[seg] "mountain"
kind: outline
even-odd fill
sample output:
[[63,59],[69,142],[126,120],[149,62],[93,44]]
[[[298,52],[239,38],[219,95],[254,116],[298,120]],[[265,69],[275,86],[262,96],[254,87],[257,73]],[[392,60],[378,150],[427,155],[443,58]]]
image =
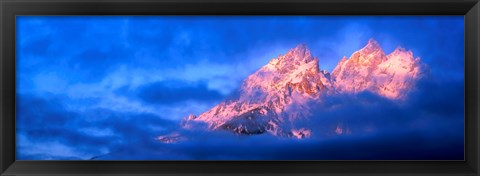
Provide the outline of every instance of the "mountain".
[[[353,53],[350,58],[343,57],[331,73],[319,69],[319,59],[313,56],[305,44],[300,44],[283,55],[273,59],[267,64],[246,78],[241,86],[237,97],[224,101],[207,111],[197,116],[191,115],[182,122],[182,127],[186,129],[192,128],[198,123],[206,123],[209,130],[224,130],[231,131],[237,134],[244,134],[249,135],[267,133],[277,136],[303,138],[311,136],[311,129],[295,127],[294,123],[300,120],[311,118],[313,110],[315,110],[325,97],[340,94],[356,94],[364,91],[368,91],[395,101],[401,101],[414,86],[415,82],[420,78],[421,72],[420,58],[414,58],[412,52],[399,47],[387,56],[376,40],[370,39],[365,47]],[[344,134],[344,130],[337,126],[333,133]]]
[[352,55],[348,60],[344,57],[336,66],[332,73],[332,77],[335,89],[339,92],[344,93],[358,93],[367,90],[388,98],[393,99],[401,98],[406,95],[406,91],[412,88],[415,81],[420,77],[421,71],[420,58],[414,58],[412,51],[408,51],[398,46],[393,52],[388,55],[386,55],[378,43],[374,39],[370,39],[365,47],[354,53]]

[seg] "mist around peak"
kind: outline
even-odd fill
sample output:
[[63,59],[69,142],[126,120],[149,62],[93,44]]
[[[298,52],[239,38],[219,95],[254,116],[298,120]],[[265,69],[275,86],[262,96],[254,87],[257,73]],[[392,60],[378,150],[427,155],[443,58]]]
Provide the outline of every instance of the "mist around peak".
[[[349,103],[348,96],[352,102],[358,94],[370,93],[387,99],[392,103],[402,104],[409,98],[409,94],[415,89],[417,81],[422,78],[423,71],[419,59],[414,59],[413,53],[404,49],[398,49],[387,56],[377,41],[372,38],[364,47],[353,53],[349,59],[343,57],[331,75],[326,71],[320,71],[318,58],[313,57],[305,44],[300,44],[290,50],[285,54],[273,59],[267,64],[246,78],[239,90],[237,99],[226,100],[206,112],[196,115],[191,115],[183,120],[181,125],[186,129],[190,129],[195,123],[205,123],[212,132],[222,130],[228,131],[242,135],[253,135],[268,134],[280,137],[290,137],[302,139],[311,137],[315,135],[321,136],[331,133],[327,131],[323,132],[318,131],[314,132],[316,128],[325,128],[327,124],[317,124],[317,126],[305,128],[294,124],[304,121],[309,121],[316,116],[322,116],[319,110],[328,109],[327,103],[332,97],[347,96],[345,101],[336,105],[341,107]],[[339,134],[352,133],[349,129],[342,129],[338,127],[334,131]],[[364,100],[366,104],[375,103],[376,99]],[[344,113],[335,116],[349,116],[352,114]]]
[[464,152],[464,20],[462,16],[200,16],[91,16],[17,16],[16,21],[16,136],[16,160],[268,160],[463,160]]

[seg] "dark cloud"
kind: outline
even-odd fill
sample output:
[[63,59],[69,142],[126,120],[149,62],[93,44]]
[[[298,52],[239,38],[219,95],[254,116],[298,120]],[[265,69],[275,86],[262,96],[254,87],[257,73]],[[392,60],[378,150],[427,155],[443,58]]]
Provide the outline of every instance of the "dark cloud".
[[[100,156],[95,159],[296,159],[458,159],[463,153],[463,44],[463,17],[390,17],[367,16],[348,17],[344,16],[318,17],[109,17],[28,17],[17,17],[17,63],[18,89],[32,94],[17,94],[17,133],[25,137],[18,141],[17,159],[80,159]],[[348,56],[372,36],[389,52],[399,45],[410,50],[430,67],[434,81],[422,81],[406,102],[399,104],[367,92],[354,96],[328,97],[322,107],[334,107],[340,105],[338,109],[328,108],[316,110],[314,119],[297,125],[312,128],[321,137],[304,140],[297,140],[277,138],[268,135],[250,136],[235,136],[230,133],[197,131],[179,131],[192,139],[180,144],[163,144],[152,139],[157,135],[176,130],[178,123],[153,114],[138,112],[121,112],[113,109],[97,108],[98,99],[70,99],[61,92],[50,94],[35,91],[39,83],[48,82],[48,75],[42,80],[42,74],[52,72],[69,85],[77,83],[95,83],[105,79],[109,74],[123,66],[127,69],[149,70],[180,69],[187,65],[194,66],[203,62],[224,64],[228,67],[240,63],[263,62],[264,53],[289,49],[299,43],[307,43],[315,56],[320,57],[320,67],[331,69],[343,55]],[[127,85],[115,91],[116,96],[123,96],[146,105],[181,107],[185,101],[210,102],[226,99],[223,95],[207,86],[210,82],[169,81],[141,82],[136,90]],[[72,149],[72,152],[47,151],[43,154],[33,153],[40,146],[45,146],[50,140]],[[352,135],[336,136],[330,132],[338,126],[351,129]],[[274,53],[273,57],[284,53]]]
[[25,47],[20,49],[25,52],[19,52],[22,53],[26,53],[37,56],[46,55],[48,54],[49,50],[52,40],[48,38],[42,38],[31,42],[29,45],[23,46]]
[[321,139],[306,139],[302,140],[290,139],[283,139],[267,135],[249,136],[236,136],[232,134],[217,132],[207,137],[196,134],[190,135],[192,141],[174,144],[155,143],[149,147],[145,147],[139,150],[140,146],[125,148],[115,153],[112,153],[96,158],[100,160],[113,160],[117,159],[126,160],[237,160],[438,160],[463,160],[463,142],[462,138],[457,138],[453,140],[445,140],[441,135],[449,135],[444,132],[440,131],[437,136],[433,136],[425,135],[425,131],[412,131],[408,132],[400,132],[394,133],[388,132],[371,135],[357,135],[340,136]]
[[[55,99],[48,100],[27,96],[19,96],[20,108],[35,106],[39,109],[32,108],[28,111],[18,114],[19,126],[18,130],[28,137],[31,142],[56,140],[90,154],[92,159],[105,160],[296,160],[456,160],[462,160],[464,151],[463,130],[463,96],[462,82],[444,80],[440,82],[429,80],[421,80],[415,90],[402,102],[392,101],[368,92],[364,92],[357,95],[344,95],[325,97],[325,103],[320,105],[311,120],[295,125],[312,129],[313,134],[312,138],[300,140],[274,137],[270,135],[239,136],[223,131],[206,131],[205,127],[183,130],[176,123],[151,114],[135,113],[123,113],[105,109],[94,109],[82,113],[69,112]],[[80,127],[93,127],[109,129],[116,135],[106,137],[94,137],[77,130]],[[174,144],[166,144],[153,140],[158,135],[169,134],[173,132],[179,133],[188,140]],[[20,154],[20,159],[78,159],[78,156],[62,156],[34,154],[30,155]],[[23,118],[29,113],[41,118],[57,114],[57,120],[62,119],[63,125]],[[351,130],[351,135],[336,135],[332,132],[338,126]],[[20,152],[31,150],[30,146],[24,146],[20,143]],[[100,147],[107,147],[109,152],[103,153],[96,149]],[[31,128],[38,125],[39,128]],[[149,128],[155,126],[161,128]]]
[[393,101],[368,92],[364,92],[357,95],[345,95],[325,97],[323,103],[316,106],[323,107],[314,111],[312,120],[297,125],[311,128],[324,127],[325,129],[317,129],[321,132],[332,131],[339,123],[342,128],[348,128],[353,132],[362,133],[396,131],[430,129],[442,128],[443,130],[456,131],[455,135],[463,136],[464,108],[464,98],[463,81],[442,80],[441,82],[434,81],[430,79],[421,79],[413,91],[409,93],[407,98],[402,101]]
[[105,109],[95,109],[85,113],[85,115],[95,118],[95,116],[102,115],[102,120],[98,121],[93,119],[93,122],[85,121],[82,125],[86,125],[89,123],[94,123],[94,127],[108,128],[116,132],[114,133],[122,136],[122,137],[131,139],[140,138],[139,136],[148,137],[153,137],[156,135],[151,133],[156,130],[161,131],[169,130],[177,125],[173,121],[162,118],[152,114],[142,113],[126,113],[116,112],[111,110]]
[[[353,44],[366,42],[371,37],[376,38],[387,50],[392,50],[399,45],[411,50],[443,76],[460,76],[458,71],[463,70],[463,19],[459,17],[375,17],[371,16],[355,17],[309,17],[303,16],[289,17],[172,17],[21,17],[17,19],[19,41],[17,54],[20,70],[29,77],[38,74],[38,68],[44,68],[67,75],[69,82],[96,82],[103,79],[108,72],[126,64],[129,68],[156,69],[181,68],[187,64],[198,64],[205,60],[212,62],[228,64],[236,64],[251,60],[268,59],[263,55],[280,47],[282,51],[293,47],[299,43],[307,43],[315,56],[320,57],[322,67],[331,70],[343,55],[349,55],[360,47]],[[281,53],[275,53],[269,57],[274,57]],[[348,47],[345,53],[338,53]]]
[[[17,159],[24,160],[82,160],[82,158],[81,157],[67,156],[58,156],[50,154],[32,154],[18,153],[17,151]],[[20,149],[21,151],[21,148]]]
[[[19,149],[17,153],[18,159],[70,159],[87,158],[102,154],[103,150],[113,151],[122,146],[136,145],[145,141],[152,141],[157,133],[161,133],[174,127],[178,123],[155,115],[146,113],[124,112],[116,112],[111,110],[98,108],[84,111],[75,111],[67,110],[65,104],[71,100],[53,96],[49,99],[30,95],[21,95],[17,96],[17,104],[17,111],[17,135],[23,136],[22,140],[17,141],[17,146]],[[52,142],[57,143],[66,147],[70,147],[75,153],[70,156],[65,156],[55,151],[48,151],[51,153],[37,154],[28,154],[35,151],[37,147],[47,145]]]
[[[137,147],[127,148],[96,158],[101,160],[124,159],[173,160],[292,160],[462,160],[464,155],[464,140],[463,135],[464,127],[462,82],[444,80],[440,82],[424,79],[419,82],[417,87],[403,102],[393,101],[368,92],[364,92],[357,95],[344,95],[325,97],[325,103],[318,105],[314,117],[295,125],[312,129],[313,134],[311,138],[302,140],[282,138],[269,135],[238,136],[226,131],[207,131],[202,127],[186,130],[173,130],[189,140],[174,144],[153,143],[139,151]],[[334,131],[337,126],[350,130],[350,134],[336,135]]]
[[97,82],[103,80],[107,74],[111,73],[118,66],[122,64],[130,64],[131,60],[134,56],[133,51],[119,45],[112,45],[103,50],[97,49],[88,49],[82,52],[70,59],[68,61],[69,68],[71,71],[76,73],[77,81],[88,82]]
[[216,90],[210,89],[205,82],[187,82],[179,80],[166,80],[143,85],[133,90],[132,90],[127,86],[122,87],[115,91],[118,95],[123,96],[128,96],[134,99],[139,99],[144,102],[150,104],[157,104],[170,105],[188,101],[208,102],[217,100],[221,100],[225,97],[221,93]]
[[19,96],[17,94],[17,106],[16,108],[20,111],[17,111],[17,119],[16,117],[17,124],[17,128],[29,128],[33,126],[36,127],[44,127],[59,126],[64,124],[68,122],[68,118],[72,117],[73,120],[77,114],[66,111],[63,109],[64,107],[57,98],[53,98],[48,100],[31,95]]

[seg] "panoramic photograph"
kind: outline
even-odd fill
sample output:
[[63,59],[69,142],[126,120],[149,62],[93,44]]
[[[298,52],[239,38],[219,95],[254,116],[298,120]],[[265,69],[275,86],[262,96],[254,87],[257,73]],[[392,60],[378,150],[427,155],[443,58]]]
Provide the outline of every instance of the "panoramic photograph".
[[450,160],[464,160],[464,16],[16,16],[16,160],[23,160]]

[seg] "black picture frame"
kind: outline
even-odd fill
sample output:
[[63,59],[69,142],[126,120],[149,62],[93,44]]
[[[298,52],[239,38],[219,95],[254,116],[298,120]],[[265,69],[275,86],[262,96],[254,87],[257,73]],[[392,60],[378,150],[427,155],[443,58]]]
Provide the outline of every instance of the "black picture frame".
[[[478,103],[480,99],[478,85],[480,78],[479,74],[480,44],[480,4],[478,0],[321,0],[179,0],[38,0],[0,0],[0,30],[1,36],[0,51],[1,55],[0,64],[0,115],[0,172],[2,176],[25,175],[449,175],[478,176],[480,172],[479,108]],[[95,161],[15,161],[15,19],[16,15],[464,15],[465,19],[465,155],[465,161],[254,161]]]

